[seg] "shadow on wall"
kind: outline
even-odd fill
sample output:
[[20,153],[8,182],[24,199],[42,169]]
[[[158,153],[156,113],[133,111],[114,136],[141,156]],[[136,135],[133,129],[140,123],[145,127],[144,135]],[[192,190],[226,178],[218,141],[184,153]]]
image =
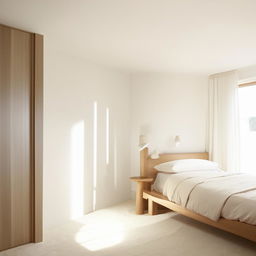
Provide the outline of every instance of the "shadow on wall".
[[77,121],[71,128],[70,141],[71,148],[70,185],[70,219],[75,219],[95,210],[105,207],[104,200],[107,206],[107,198],[115,195],[118,188],[118,183],[117,170],[118,166],[117,143],[117,133],[115,126],[111,120],[111,115],[109,107],[104,107],[101,109],[97,101],[94,101],[92,107],[92,120],[88,121],[87,119]]

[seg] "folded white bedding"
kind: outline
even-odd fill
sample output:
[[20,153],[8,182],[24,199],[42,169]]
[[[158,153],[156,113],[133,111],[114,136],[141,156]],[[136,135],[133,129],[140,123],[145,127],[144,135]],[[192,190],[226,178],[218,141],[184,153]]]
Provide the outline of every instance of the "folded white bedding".
[[244,221],[250,224],[256,224],[256,212],[255,208],[256,200],[256,176],[252,176],[239,173],[231,173],[220,171],[211,171],[197,172],[193,172],[167,175],[163,174],[158,174],[153,189],[162,193],[171,201],[199,214],[216,221],[222,216],[228,219]]
[[158,192],[163,194],[164,184],[165,186],[166,181],[170,176],[170,174],[168,173],[158,173],[155,181],[153,185],[152,184],[152,189]]
[[223,218],[233,220],[238,220],[249,224],[256,225],[256,190],[236,194],[230,197],[225,204],[222,210],[222,214],[221,214]]

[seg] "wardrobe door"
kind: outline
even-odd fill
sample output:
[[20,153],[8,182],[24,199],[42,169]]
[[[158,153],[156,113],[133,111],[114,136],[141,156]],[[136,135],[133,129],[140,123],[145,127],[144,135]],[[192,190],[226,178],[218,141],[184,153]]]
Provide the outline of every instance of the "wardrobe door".
[[33,235],[33,152],[33,102],[32,98],[33,92],[33,34],[10,28],[4,26],[0,26],[0,251],[9,248],[19,245],[31,242]]

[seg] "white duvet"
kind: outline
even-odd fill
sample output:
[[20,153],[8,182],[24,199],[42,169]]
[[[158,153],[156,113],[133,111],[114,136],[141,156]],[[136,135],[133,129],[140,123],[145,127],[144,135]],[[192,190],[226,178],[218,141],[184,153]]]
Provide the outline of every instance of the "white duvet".
[[221,216],[227,219],[238,220],[251,224],[256,225],[256,176],[239,173],[229,173],[221,171],[197,171],[175,174],[159,174],[153,186],[153,189],[162,193],[171,201],[199,214],[207,217],[212,220],[217,221]]

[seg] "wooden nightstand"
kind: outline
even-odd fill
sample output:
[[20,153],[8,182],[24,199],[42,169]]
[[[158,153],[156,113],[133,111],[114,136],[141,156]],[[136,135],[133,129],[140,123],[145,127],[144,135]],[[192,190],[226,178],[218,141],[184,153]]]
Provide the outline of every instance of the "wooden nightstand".
[[149,184],[153,182],[153,178],[145,177],[144,177],[138,176],[140,177],[131,177],[130,179],[135,182],[137,182],[136,195],[136,214],[143,214],[144,212],[144,204],[143,193],[143,189],[145,189],[146,185],[146,184],[151,185]]

